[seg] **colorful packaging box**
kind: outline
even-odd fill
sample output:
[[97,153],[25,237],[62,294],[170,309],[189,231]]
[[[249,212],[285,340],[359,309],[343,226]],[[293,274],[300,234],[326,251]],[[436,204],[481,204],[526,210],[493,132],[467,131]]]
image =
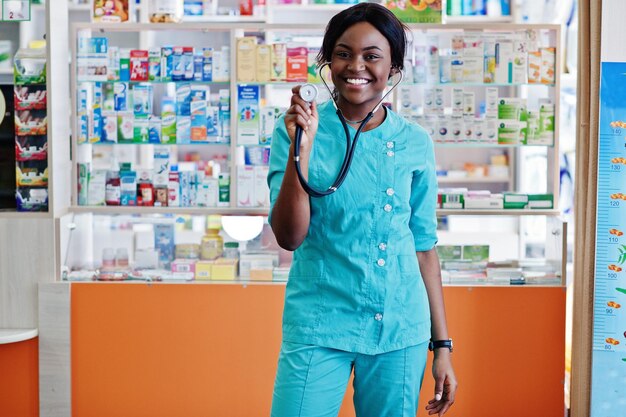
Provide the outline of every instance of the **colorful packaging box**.
[[528,84],[537,84],[541,83],[542,67],[542,51],[529,51],[528,54]]
[[174,236],[175,232],[174,228],[174,224],[170,224],[154,223],[154,246],[159,254],[159,262],[161,267],[166,268],[170,268],[170,263],[174,260],[175,248],[175,243]]
[[556,48],[552,47],[547,47],[543,48],[540,48],[541,58],[541,83],[546,84],[554,84],[555,82],[556,51]]
[[243,166],[237,166],[237,207],[253,207],[255,202],[254,175],[254,167],[245,165]]
[[137,206],[137,179],[135,171],[131,171],[121,170],[120,173],[120,189],[121,193],[120,200],[120,204],[123,206]]
[[139,116],[135,116],[133,127],[133,143],[137,143],[142,144],[148,143],[149,139],[149,116],[145,115],[141,115]]
[[202,81],[213,81],[213,48],[209,47],[205,47],[203,50],[203,54]]
[[129,111],[129,82],[116,82],[113,87],[114,91],[114,111]]
[[256,46],[256,73],[255,77],[257,82],[267,82],[271,81],[271,57],[272,49],[271,45],[261,44]]
[[157,116],[153,115],[149,116],[148,129],[148,142],[154,144],[161,144],[162,142],[161,134],[162,122],[161,118]]
[[270,203],[269,192],[269,187],[267,183],[267,178],[269,171],[269,166],[265,165],[254,166],[254,182],[253,186],[255,199],[254,202],[254,206],[259,207],[269,207]]
[[191,85],[188,83],[180,83],[176,85],[176,112],[177,116],[190,116],[191,114],[190,110],[191,98]]
[[260,120],[260,129],[259,144],[270,145],[273,133],[275,127],[275,123],[280,114],[280,108],[268,106],[261,109]]
[[155,187],[167,187],[169,179],[169,162],[170,154],[169,147],[165,146],[155,146],[153,151],[154,165],[154,173],[153,182]]
[[282,43],[272,43],[271,66],[272,73],[271,80],[274,81],[285,81],[287,78],[286,70],[287,52],[287,48],[286,44]]
[[135,85],[132,90],[133,104],[133,111],[136,117],[143,116],[150,116],[153,112],[153,86],[141,84],[142,85]]
[[526,121],[510,120],[500,120],[498,126],[498,144],[505,145],[521,145],[525,139],[526,133],[527,123]]
[[292,82],[307,82],[308,76],[308,56],[307,47],[302,45],[287,45],[287,56],[286,73],[287,81]]
[[198,86],[192,90],[190,108],[191,117],[190,134],[192,142],[207,142],[207,93],[206,88],[198,88],[201,86]]
[[149,81],[149,54],[147,50],[131,50],[130,55],[130,81]]
[[117,135],[119,143],[132,143],[134,135],[134,116],[133,112],[117,112],[118,120],[118,124],[117,122],[118,130],[118,135]]
[[93,38],[78,38],[77,65],[77,79],[80,81],[108,81],[108,66],[109,62],[108,47],[108,39],[103,37],[97,37]]
[[257,38],[252,36],[244,37],[237,38],[236,43],[237,78],[237,82],[254,82],[256,78],[256,58]]
[[260,102],[260,89],[258,85],[247,86],[245,85],[238,85],[238,109],[237,116],[238,132],[237,143],[241,145],[254,145],[259,144],[259,127],[260,118],[259,114]]
[[320,50],[320,47],[315,47],[309,46],[307,53],[307,62],[308,68],[307,72],[308,74],[307,78],[307,82],[312,83],[320,83],[321,81],[318,71],[317,64],[317,56]]
[[161,48],[161,58],[160,71],[161,69],[160,77],[161,81],[169,81],[172,79],[173,65],[173,47],[166,46]]
[[176,116],[176,144],[189,144],[191,141],[191,116]]
[[221,139],[221,141],[226,143],[230,142],[231,131],[230,96],[230,90],[226,89],[220,89],[219,92],[218,118],[219,122],[219,136]]
[[109,143],[117,143],[117,134],[118,130],[117,125],[117,113],[113,111],[102,112],[102,125],[103,123],[102,136],[101,141]]
[[161,103],[161,141],[165,144],[176,144],[176,139],[177,128],[176,121],[176,102],[174,98],[168,97],[163,97]]
[[150,81],[159,81],[161,76],[161,50],[158,48],[150,48],[148,52],[148,58],[149,66],[148,77]]

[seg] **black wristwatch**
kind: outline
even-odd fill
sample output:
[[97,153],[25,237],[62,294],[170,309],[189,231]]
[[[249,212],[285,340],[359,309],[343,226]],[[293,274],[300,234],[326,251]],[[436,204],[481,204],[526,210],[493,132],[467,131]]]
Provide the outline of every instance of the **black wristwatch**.
[[437,340],[435,341],[431,340],[428,347],[430,351],[432,351],[439,348],[448,348],[452,353],[453,351],[453,344],[452,339],[448,339],[446,340]]

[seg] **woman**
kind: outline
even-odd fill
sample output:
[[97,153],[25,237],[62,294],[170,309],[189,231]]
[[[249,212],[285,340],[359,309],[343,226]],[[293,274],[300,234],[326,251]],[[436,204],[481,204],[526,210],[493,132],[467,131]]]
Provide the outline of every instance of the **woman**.
[[[457,386],[450,357],[452,351],[447,331],[438,257],[435,250],[437,185],[432,141],[422,128],[405,120],[383,106],[375,112],[361,133],[350,170],[343,184],[334,194],[321,198],[311,198],[300,185],[293,162],[293,147],[296,125],[304,129],[300,149],[301,170],[310,185],[321,191],[333,183],[345,154],[345,132],[331,102],[309,106],[299,95],[299,86],[293,89],[291,105],[274,132],[268,181],[271,198],[270,223],[281,247],[295,252],[287,286],[283,318],[283,338],[274,390],[272,417],[311,416],[337,416],[350,375],[354,371],[354,402],[357,417],[415,416],[430,340],[434,341],[434,360],[435,396],[426,407],[430,414],[444,414],[453,403]],[[375,3],[361,3],[339,13],[328,23],[317,64],[328,63],[335,90],[335,99],[354,136],[361,122],[380,101],[389,80],[402,70],[406,44],[406,27],[387,9]]]

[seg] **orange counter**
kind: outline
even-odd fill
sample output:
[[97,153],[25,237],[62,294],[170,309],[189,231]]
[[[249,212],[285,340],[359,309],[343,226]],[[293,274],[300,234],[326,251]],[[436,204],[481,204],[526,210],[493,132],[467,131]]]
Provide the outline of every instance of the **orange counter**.
[[[72,416],[109,417],[146,416],[155,417],[194,416],[264,417],[269,415],[275,369],[280,344],[283,285],[179,284],[85,284],[71,284]],[[562,417],[564,409],[565,290],[561,288],[503,287],[444,287],[450,333],[455,343],[454,363],[459,383],[457,402],[448,415],[452,417]],[[421,409],[432,396],[433,385],[429,365],[420,403]],[[349,388],[340,417],[354,416]]]
[[14,343],[0,344],[0,416],[15,417],[39,417],[39,394],[38,371],[38,338]]

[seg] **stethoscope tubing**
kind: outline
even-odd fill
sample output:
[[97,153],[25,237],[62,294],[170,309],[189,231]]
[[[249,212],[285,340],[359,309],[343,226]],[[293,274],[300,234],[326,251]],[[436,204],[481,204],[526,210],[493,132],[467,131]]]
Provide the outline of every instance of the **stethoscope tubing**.
[[338,107],[329,86],[324,79],[322,75],[322,69],[331,63],[323,63],[318,70],[321,81],[329,92],[338,116],[343,126],[346,139],[346,152],[339,172],[333,184],[323,191],[317,190],[310,186],[302,174],[300,163],[300,148],[303,131],[302,127],[296,125],[294,144],[294,161],[295,167],[299,181],[304,190],[312,197],[323,197],[332,194],[342,185],[346,178],[350,168],[356,148],[359,137],[362,131],[387,96],[399,85],[403,78],[403,74],[400,69],[400,78],[384,96],[380,100],[377,104],[360,123],[353,139],[351,137],[346,120],[341,111]]

